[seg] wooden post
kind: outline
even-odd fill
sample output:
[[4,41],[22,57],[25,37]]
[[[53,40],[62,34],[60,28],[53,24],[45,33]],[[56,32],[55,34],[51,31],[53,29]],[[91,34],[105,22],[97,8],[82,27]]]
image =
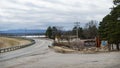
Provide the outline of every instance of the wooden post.
[[100,47],[100,43],[101,45],[100,40],[99,36],[98,35],[96,38],[96,47]]

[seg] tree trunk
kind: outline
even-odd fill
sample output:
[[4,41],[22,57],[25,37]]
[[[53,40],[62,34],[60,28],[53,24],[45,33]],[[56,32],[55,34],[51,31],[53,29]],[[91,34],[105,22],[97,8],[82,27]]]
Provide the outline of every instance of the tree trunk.
[[108,44],[108,48],[110,52],[111,50],[111,44]]
[[112,43],[112,50],[114,50],[114,47]]
[[120,50],[119,46],[119,42],[117,45],[116,43],[116,47],[118,51]]

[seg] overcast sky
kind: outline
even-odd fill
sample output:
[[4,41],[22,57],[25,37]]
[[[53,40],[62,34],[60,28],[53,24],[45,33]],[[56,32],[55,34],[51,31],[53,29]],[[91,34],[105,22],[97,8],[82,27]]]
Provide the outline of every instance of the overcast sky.
[[110,10],[109,8],[113,6],[112,1],[113,0],[0,0],[0,30],[20,29],[46,29],[46,27],[53,25],[58,26],[62,26],[66,29],[71,29],[76,21],[82,22],[81,23],[81,25],[83,25],[88,22],[88,21],[93,20],[101,21],[104,16],[110,12]]

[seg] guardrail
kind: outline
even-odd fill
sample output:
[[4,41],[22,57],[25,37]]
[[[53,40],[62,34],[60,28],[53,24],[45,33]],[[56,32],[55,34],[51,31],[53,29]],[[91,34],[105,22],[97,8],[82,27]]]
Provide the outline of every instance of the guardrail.
[[[24,48],[31,45],[35,44],[35,40],[25,38],[21,38],[23,39],[31,41],[31,43],[29,44],[17,46],[15,46],[7,48],[0,48],[0,53],[3,53],[16,50],[19,49]],[[18,37],[17,36],[17,38],[18,38]]]

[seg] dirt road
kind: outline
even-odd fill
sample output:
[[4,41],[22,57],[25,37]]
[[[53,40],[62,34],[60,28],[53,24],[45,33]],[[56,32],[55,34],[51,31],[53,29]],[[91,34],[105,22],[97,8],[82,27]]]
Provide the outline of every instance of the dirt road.
[[51,45],[52,41],[51,40],[39,39],[35,39],[36,43],[37,44],[32,45],[32,46],[17,50],[14,51],[1,54],[0,55],[0,68],[120,68],[120,52],[101,53],[97,54],[66,54],[56,53],[52,50],[48,48],[48,45]]

